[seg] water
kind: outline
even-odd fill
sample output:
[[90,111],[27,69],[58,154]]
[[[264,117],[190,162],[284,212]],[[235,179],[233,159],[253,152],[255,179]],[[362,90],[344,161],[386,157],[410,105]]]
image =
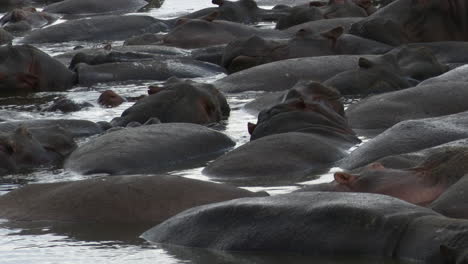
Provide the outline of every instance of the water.
[[[11,223],[0,219],[0,264],[23,264],[28,263],[45,264],[110,263],[114,264],[123,263],[159,263],[163,264],[184,263],[309,263],[313,262],[324,263],[390,263],[386,260],[374,259],[365,259],[315,258],[292,255],[262,255],[236,254],[203,250],[151,245],[135,236],[149,227],[74,225],[43,222],[37,223]],[[101,91],[111,89],[124,96],[136,96],[146,94],[147,86],[158,82],[135,82],[124,84],[115,84],[111,83],[94,85],[90,87],[76,87],[66,92],[40,93],[23,98],[0,98],[0,118],[15,120],[50,118],[86,119],[93,121],[108,121],[118,116],[133,103],[124,103],[118,107],[109,109],[98,106],[96,101]],[[255,122],[256,118],[243,110],[243,105],[257,97],[259,93],[247,92],[242,94],[226,95],[232,110],[229,119],[224,123],[225,127],[224,132],[236,141],[237,147],[249,141],[249,137],[246,126],[247,122]],[[60,169],[45,168],[29,174],[9,175],[0,179],[0,196],[24,184],[78,180],[94,177],[80,175]],[[198,9],[212,6],[209,0],[167,0],[161,8],[148,10],[146,14],[162,19],[173,18]],[[50,105],[50,100],[65,97],[78,102],[87,102],[94,105],[79,112],[65,114],[60,112],[48,113],[40,111]],[[77,45],[88,47],[100,47],[104,43],[69,42],[57,44],[42,44],[37,47],[53,56],[72,50]],[[297,184],[288,186],[243,187],[253,191],[266,191],[273,195],[290,192],[298,188]],[[194,169],[170,172],[172,174],[200,180],[211,181],[208,177],[201,174],[202,167]],[[312,184],[331,181],[333,173],[339,168],[334,168],[316,180],[298,184]],[[211,82],[224,76],[219,75],[213,77],[197,79],[198,81]],[[113,42],[114,47],[123,42]],[[261,26],[272,27],[268,23]],[[57,23],[64,22],[60,19]]]

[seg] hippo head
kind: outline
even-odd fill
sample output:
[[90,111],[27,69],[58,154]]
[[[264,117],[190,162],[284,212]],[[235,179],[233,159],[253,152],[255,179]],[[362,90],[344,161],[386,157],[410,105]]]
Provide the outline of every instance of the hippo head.
[[342,95],[358,95],[373,94],[394,91],[412,86],[412,84],[399,67],[398,63],[394,55],[390,54],[386,54],[376,59],[372,59],[360,58],[358,64],[359,68],[358,69],[346,71],[339,74],[324,82],[325,85],[334,87],[339,90]]
[[306,6],[298,6],[291,8],[289,14],[280,18],[277,23],[275,28],[281,30],[310,21],[314,21],[324,19],[323,12],[320,10],[321,2],[320,5],[313,4],[317,2],[312,2]]
[[440,253],[444,264],[464,264],[468,263],[468,249],[466,248],[460,249],[453,247],[445,245],[441,245],[440,248]]
[[344,33],[344,28],[340,26],[329,30],[318,33],[309,29],[302,29],[298,30],[293,38],[289,44],[290,46],[290,52],[300,53],[289,57],[300,57],[298,54],[303,53],[306,55],[311,56],[334,55],[335,53],[334,49],[335,49],[338,38]]
[[3,154],[8,154],[15,163],[18,168],[28,168],[28,167],[46,164],[50,162],[50,158],[48,153],[36,138],[31,134],[27,128],[23,127],[19,127],[10,135],[4,140],[0,143]]
[[284,102],[290,99],[295,98],[302,98],[306,102],[312,103],[313,102],[321,102],[327,105],[337,113],[344,117],[344,107],[341,94],[340,95],[339,91],[332,87],[326,86],[320,83],[312,81],[300,81],[292,88],[286,93],[282,101]]
[[98,103],[103,106],[106,107],[114,107],[118,106],[124,102],[126,100],[125,99],[113,91],[111,90],[107,90],[103,92],[102,92],[98,99]]
[[273,50],[280,48],[283,44],[279,41],[266,40],[258,36],[254,36],[246,38],[242,38],[231,41],[226,47],[222,59],[222,66],[226,68],[230,74],[231,73],[235,72],[255,66],[269,62],[272,55]]
[[448,66],[443,64],[439,63],[437,59],[430,49],[423,47],[413,47],[404,46],[398,49],[395,49],[389,53],[395,54],[398,60],[398,64],[405,75],[413,79],[420,81],[436,76],[440,75],[449,70]]

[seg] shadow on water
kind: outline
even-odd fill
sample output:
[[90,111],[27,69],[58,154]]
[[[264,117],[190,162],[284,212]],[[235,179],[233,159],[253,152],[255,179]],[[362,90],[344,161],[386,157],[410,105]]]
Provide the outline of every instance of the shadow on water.
[[281,264],[285,263],[304,264],[312,264],[310,263],[320,264],[400,264],[404,263],[390,259],[361,257],[317,257],[294,254],[281,253],[271,254],[262,252],[258,253],[231,252],[182,247],[169,245],[158,245],[158,246],[177,259],[191,263],[196,264],[214,263],[233,264]]
[[89,242],[96,242],[100,243],[112,241],[112,243],[130,245],[138,245],[147,244],[144,240],[139,238],[140,234],[155,225],[154,223],[125,224],[93,223],[71,223],[65,222],[37,221],[31,222],[27,221],[23,222],[20,221],[14,222],[5,221],[0,223],[0,228],[11,230],[8,236],[37,236],[49,234],[65,237],[73,240]]

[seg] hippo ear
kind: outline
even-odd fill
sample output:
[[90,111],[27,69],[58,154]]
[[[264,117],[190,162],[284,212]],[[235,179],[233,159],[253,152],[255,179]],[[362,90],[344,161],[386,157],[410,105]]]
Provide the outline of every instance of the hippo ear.
[[251,136],[254,131],[257,125],[252,123],[248,122],[247,127],[248,125],[248,131]]
[[335,41],[343,34],[344,30],[344,28],[340,26],[341,27],[337,27],[325,32],[320,33],[320,35],[326,38],[331,39],[334,41]]
[[445,245],[441,245],[440,248],[440,254],[442,258],[444,264],[455,264],[457,258],[457,254],[458,254],[457,250],[449,246]]
[[206,21],[211,22],[217,18],[219,17],[220,13],[221,12],[216,11],[214,12],[212,12],[207,15],[200,18],[201,19]]
[[219,5],[217,6],[222,6],[224,4],[224,0],[212,0],[212,4]]
[[375,162],[368,165],[368,167],[372,169],[383,169],[385,168],[383,164],[379,162]]
[[356,180],[357,177],[351,174],[343,172],[336,172],[334,175],[334,180],[340,184],[349,185]]
[[360,68],[363,68],[368,69],[373,67],[374,65],[375,64],[371,61],[365,58],[361,58],[363,57],[359,58],[358,64]]

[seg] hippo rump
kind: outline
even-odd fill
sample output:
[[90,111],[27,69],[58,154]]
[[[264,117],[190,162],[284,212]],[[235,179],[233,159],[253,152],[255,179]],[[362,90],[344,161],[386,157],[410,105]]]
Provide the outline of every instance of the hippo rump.
[[29,171],[37,167],[53,165],[58,157],[54,155],[59,153],[54,153],[52,147],[50,150],[38,140],[29,130],[24,127],[18,127],[15,131],[7,133],[0,133],[0,156],[1,160],[0,165],[0,176],[8,174]]
[[323,135],[311,133],[291,132],[287,132],[263,137],[247,143],[220,157],[208,165],[202,172],[204,174],[217,181],[233,183],[243,185],[279,185],[290,184],[302,181],[313,179],[320,173],[324,173],[337,161],[345,157],[347,154],[346,150],[357,143],[335,138],[330,135]]
[[451,1],[443,0],[398,0],[381,9],[377,12],[352,26],[351,33],[392,45],[398,45],[403,43],[420,42],[449,41],[464,41],[468,40],[467,33],[468,26],[467,21],[468,6],[465,0],[455,0]]
[[287,12],[279,9],[264,9],[258,7],[256,1],[252,0],[241,0],[237,1],[219,0],[214,0],[211,2],[219,7],[206,8],[199,10],[179,18],[179,24],[181,19],[188,18],[193,19],[203,17],[211,13],[216,12],[218,13],[216,19],[240,23],[249,24],[256,23],[262,21],[275,21],[279,19],[287,14]]
[[164,45],[190,49],[226,44],[238,38],[247,37],[254,35],[270,39],[279,39],[291,36],[289,33],[277,30],[256,28],[251,26],[222,20],[215,20],[217,16],[217,12],[206,17],[199,19],[186,19],[175,27],[166,35],[162,39],[161,44]]
[[104,177],[78,181],[36,184],[28,185],[10,192],[0,197],[0,217],[14,221],[62,221],[88,223],[92,222],[109,223],[131,223],[136,224],[140,223],[154,224],[159,223],[180,212],[195,206],[245,197],[262,196],[249,191],[225,185],[206,182],[169,175],[124,175],[126,176]]
[[93,14],[116,13],[135,12],[148,4],[148,1],[142,0],[111,0],[105,1],[83,0],[65,0],[60,2],[49,5],[44,8],[45,12],[60,14],[71,15],[88,15]]
[[280,29],[280,30],[292,27],[293,26],[311,21],[330,19],[336,18],[353,17],[368,17],[366,10],[351,1],[339,1],[331,0],[325,4],[315,1],[308,4],[310,5],[302,5],[296,6],[290,9],[288,15],[281,17],[276,25],[276,29]]
[[363,256],[386,257],[432,263],[463,263],[466,259],[468,221],[447,218],[429,209],[413,205],[395,198],[374,194],[340,193],[318,193],[297,193],[261,198],[243,198],[230,201],[196,207],[185,211],[143,233],[141,237],[151,242],[181,246],[207,248],[216,250],[262,252],[286,252],[320,256]]
[[124,111],[121,117],[116,118],[110,123],[116,126],[125,126],[131,122],[138,122],[142,124],[146,123],[150,118],[158,118],[162,123],[175,122],[180,122],[202,124],[206,124],[219,122],[223,119],[227,119],[229,115],[230,109],[225,97],[211,84],[198,83],[188,80],[182,80],[175,78],[171,78],[161,86],[150,86],[150,95],[137,101],[134,105]]
[[352,169],[364,166],[384,157],[394,155],[408,153],[435,146],[459,139],[463,139],[468,137],[468,111],[455,114],[438,117],[403,121],[386,130],[371,140],[365,143],[355,150],[347,157],[340,162],[340,167],[347,169]]
[[45,53],[34,47],[29,45],[14,46],[8,45],[0,47],[0,94],[14,94],[31,92],[52,91],[61,91],[72,87],[75,80],[75,74],[67,69],[66,67]]
[[163,81],[169,79],[170,77],[185,78],[207,77],[219,74],[224,73],[224,69],[217,65],[188,58],[176,58],[167,57],[158,59],[123,62],[117,62],[94,65],[88,65],[84,63],[78,64],[75,69],[77,73],[78,84],[89,86],[97,83],[108,82],[116,82],[134,80],[152,80]]
[[128,16],[111,15],[107,16],[100,16],[69,21],[34,31],[25,36],[22,43],[53,43],[71,41],[104,41],[123,40],[136,35],[147,33],[155,33],[167,31],[168,27],[164,22],[155,18],[148,16],[140,16],[134,15]]
[[363,130],[384,130],[402,121],[413,119],[417,119],[441,116],[467,111],[468,107],[464,99],[468,96],[468,83],[458,82],[444,82],[424,85],[393,92],[386,93],[369,97],[349,106],[346,112],[350,126],[358,131]]
[[185,123],[167,123],[122,129],[110,132],[89,141],[72,153],[66,161],[64,167],[69,170],[84,174],[105,173],[113,175],[136,173],[151,173],[198,166],[229,149],[235,144],[230,138],[219,132],[200,125]]

